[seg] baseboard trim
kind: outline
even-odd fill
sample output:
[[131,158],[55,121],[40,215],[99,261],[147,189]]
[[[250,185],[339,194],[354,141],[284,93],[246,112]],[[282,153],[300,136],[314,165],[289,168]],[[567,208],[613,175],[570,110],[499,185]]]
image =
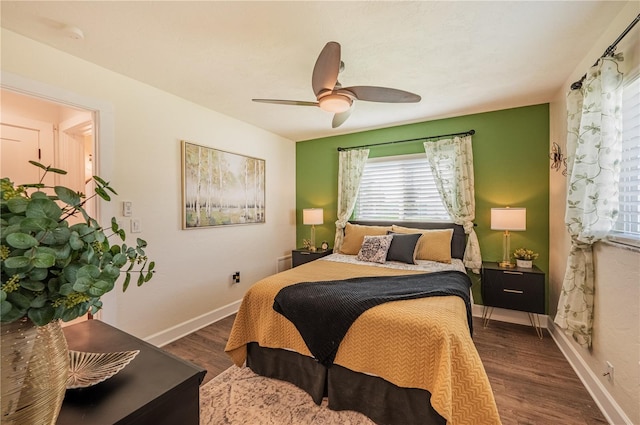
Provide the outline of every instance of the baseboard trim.
[[177,325],[152,335],[143,339],[147,342],[159,347],[161,347],[222,319],[227,317],[237,312],[241,303],[241,299],[229,304]]
[[548,330],[557,345],[574,370],[581,381],[594,400],[609,423],[609,424],[628,425],[633,425],[633,423],[603,385],[597,376],[583,359],[580,355],[567,335],[551,321],[549,321]]
[[[490,319],[510,323],[531,326],[531,323],[529,319],[528,313],[519,311],[503,309],[495,307]],[[475,317],[483,317],[483,310],[484,306],[479,304],[474,304],[472,310],[472,315]],[[547,328],[548,316],[546,315],[539,314],[540,326],[543,328]]]
[[[566,334],[554,324],[552,320],[546,315],[539,315],[541,327],[546,328],[554,341],[603,414],[606,420],[613,425],[634,425],[631,421],[601,382],[598,377],[589,367],[577,351]],[[523,325],[531,325],[527,314],[523,312],[495,308],[490,320],[494,320]],[[483,306],[475,303],[472,310],[473,317],[482,317],[483,310]]]

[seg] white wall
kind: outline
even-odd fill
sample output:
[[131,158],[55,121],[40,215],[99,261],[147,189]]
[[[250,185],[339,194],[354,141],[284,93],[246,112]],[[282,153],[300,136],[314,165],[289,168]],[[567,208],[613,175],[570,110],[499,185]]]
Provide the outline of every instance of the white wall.
[[[569,340],[581,360],[634,424],[640,423],[640,252],[609,244],[597,243],[594,250],[596,293],[595,297],[593,347],[589,350]],[[551,318],[555,317],[569,250],[570,240],[564,224],[567,178],[552,170],[550,179],[550,283],[549,305]],[[566,153],[566,94],[571,83],[579,79],[606,49],[640,12],[640,2],[629,2],[577,68],[569,77],[556,97],[550,104],[550,141],[558,143]],[[640,48],[640,28],[638,24],[619,45],[617,51],[627,51],[621,70],[625,73],[638,66],[638,52]],[[609,382],[603,375],[606,361],[610,361],[615,367],[614,382]]]
[[[274,272],[277,258],[289,253],[295,244],[295,143],[288,140],[74,57],[2,28],[1,66],[3,72],[59,89],[106,105],[103,123],[113,122],[113,129],[101,129],[99,174],[112,183],[119,195],[109,204],[101,205],[102,223],[108,223],[111,216],[120,214],[120,203],[124,200],[133,201],[133,216],[142,220],[142,234],[133,234],[149,242],[148,254],[157,264],[155,277],[142,287],[131,286],[124,295],[119,289],[106,296],[105,320],[138,337],[146,338],[193,321],[240,299],[248,287],[257,280]],[[220,227],[181,231],[181,139],[235,153],[266,159],[266,224]],[[231,285],[231,274],[241,271],[241,283]]]

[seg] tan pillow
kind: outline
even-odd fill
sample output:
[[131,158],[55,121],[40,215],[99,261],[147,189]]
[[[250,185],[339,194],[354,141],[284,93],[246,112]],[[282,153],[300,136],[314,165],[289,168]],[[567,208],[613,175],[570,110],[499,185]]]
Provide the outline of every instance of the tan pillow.
[[410,228],[394,225],[392,225],[392,231],[398,233],[422,233],[417,245],[416,252],[416,259],[421,260],[428,260],[446,263],[451,263],[451,241],[453,233],[453,229],[424,229]]
[[365,235],[370,236],[375,236],[386,235],[387,231],[391,230],[391,226],[370,226],[347,223],[345,230],[345,234],[342,245],[340,248],[340,254],[357,255],[359,252],[363,242]]

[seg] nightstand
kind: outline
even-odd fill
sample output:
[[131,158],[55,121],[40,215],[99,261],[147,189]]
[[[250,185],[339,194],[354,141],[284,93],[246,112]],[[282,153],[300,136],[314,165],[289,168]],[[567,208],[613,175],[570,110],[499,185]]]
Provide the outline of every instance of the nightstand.
[[296,267],[300,265],[323,257],[331,254],[333,251],[332,249],[322,250],[319,249],[313,252],[306,249],[296,249],[292,251],[292,267]]
[[542,339],[543,335],[538,314],[545,314],[545,273],[535,266],[531,268],[504,268],[493,262],[483,262],[481,276],[481,290],[483,302],[483,323],[486,328],[495,307],[527,312],[531,323],[540,339]]

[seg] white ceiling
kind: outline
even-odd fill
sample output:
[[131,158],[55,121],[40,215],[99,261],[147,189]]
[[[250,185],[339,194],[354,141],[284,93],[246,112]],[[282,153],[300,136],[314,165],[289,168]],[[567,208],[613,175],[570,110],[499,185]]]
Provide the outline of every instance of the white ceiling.
[[[248,123],[296,141],[459,115],[549,102],[626,2],[600,1],[461,2],[319,1],[276,2],[272,1],[1,1],[2,27]],[[357,101],[352,115],[339,129],[331,129],[331,115],[320,108],[254,103],[251,98],[273,98],[314,101],[310,75],[318,55],[328,41],[340,42],[345,69],[340,75],[342,85],[379,85],[413,92],[423,96],[419,104],[391,104]],[[74,39],[61,29],[66,25],[78,26],[84,33],[84,39]]]

